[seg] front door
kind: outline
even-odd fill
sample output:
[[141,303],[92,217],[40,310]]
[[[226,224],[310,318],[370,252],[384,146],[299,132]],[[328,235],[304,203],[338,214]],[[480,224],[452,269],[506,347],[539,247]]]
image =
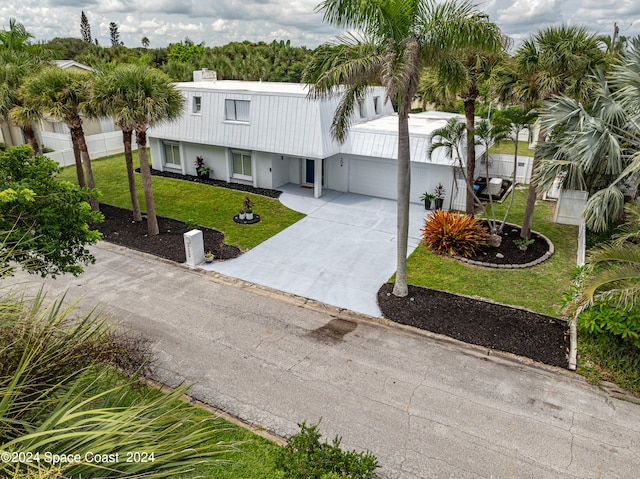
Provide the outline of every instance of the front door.
[[308,184],[314,184],[315,176],[315,164],[314,160],[306,159],[305,162],[305,183]]
[[[303,179],[303,183],[307,185],[315,185],[315,160],[311,159],[304,159]],[[325,160],[316,160],[322,162],[322,176],[321,180],[323,186],[324,185],[325,165]]]

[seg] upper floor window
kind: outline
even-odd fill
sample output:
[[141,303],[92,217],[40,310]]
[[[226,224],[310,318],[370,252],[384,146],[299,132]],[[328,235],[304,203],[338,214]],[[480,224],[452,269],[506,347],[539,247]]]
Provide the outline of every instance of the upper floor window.
[[193,99],[193,107],[192,109],[193,113],[201,113],[202,107],[202,98],[199,96],[194,96]]
[[246,100],[239,100],[225,99],[225,119],[233,121],[249,122],[249,111],[250,101]]
[[358,102],[359,110],[359,114],[361,118],[365,118],[366,116],[365,106],[364,101],[360,101]]
[[378,96],[374,96],[373,98],[374,106],[375,115],[380,114],[380,100],[379,102],[380,97]]

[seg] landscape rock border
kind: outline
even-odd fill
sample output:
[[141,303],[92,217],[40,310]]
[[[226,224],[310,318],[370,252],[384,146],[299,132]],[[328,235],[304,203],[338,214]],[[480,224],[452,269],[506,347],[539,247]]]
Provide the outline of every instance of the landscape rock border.
[[[502,264],[478,261],[460,256],[450,256],[453,258],[461,262],[473,265],[487,268],[504,269],[521,269],[534,267],[547,261],[555,252],[555,248],[551,240],[541,233],[532,230],[536,235],[547,243],[549,249],[544,255],[537,259],[527,263],[519,264],[511,263],[513,264]],[[510,223],[505,223],[505,225],[520,228],[522,226]]]

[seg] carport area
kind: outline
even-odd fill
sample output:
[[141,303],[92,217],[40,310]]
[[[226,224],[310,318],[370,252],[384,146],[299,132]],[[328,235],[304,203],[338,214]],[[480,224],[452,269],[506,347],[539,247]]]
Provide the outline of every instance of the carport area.
[[[389,279],[396,269],[396,201],[355,194],[324,190],[322,198],[314,198],[312,189],[302,188],[298,185],[289,184],[284,186],[280,201],[287,207],[308,214],[305,218],[239,257],[230,261],[203,266],[229,276],[372,316],[381,316],[376,300],[376,294],[381,285]],[[425,215],[424,205],[410,204],[409,255],[420,242],[420,233]]]

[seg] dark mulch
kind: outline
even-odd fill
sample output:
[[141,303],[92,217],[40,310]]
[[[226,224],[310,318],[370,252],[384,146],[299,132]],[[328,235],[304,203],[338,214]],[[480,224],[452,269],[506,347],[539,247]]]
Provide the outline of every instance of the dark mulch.
[[415,286],[409,286],[409,295],[401,299],[392,294],[393,284],[386,284],[378,291],[378,302],[384,316],[393,321],[451,337],[461,341],[526,357],[549,365],[568,368],[569,333],[567,321],[532,312],[448,293]]
[[[205,184],[232,189],[277,199],[282,193],[283,191],[265,188],[259,188],[244,184],[227,182],[222,180],[203,178],[198,176],[188,175],[184,175],[177,173],[157,170],[152,168],[150,173],[153,175],[182,180]],[[139,173],[139,168],[135,171]]]
[[[147,218],[143,214],[143,222],[134,222],[131,210],[121,208],[105,204],[100,204],[100,209],[105,218],[104,222],[95,227],[103,234],[103,240],[148,253],[181,263],[186,261],[183,234],[189,230],[183,222],[174,219],[158,216],[160,234],[156,236],[147,236]],[[216,259],[230,259],[239,256],[241,252],[239,248],[224,244],[224,234],[211,228],[198,227],[203,233],[205,251],[211,251]]]
[[525,264],[537,260],[546,254],[549,250],[549,245],[546,240],[533,231],[530,238],[534,240],[534,243],[528,246],[526,250],[520,250],[514,242],[514,240],[519,240],[521,229],[519,226],[506,224],[502,234],[502,241],[500,246],[496,248],[492,247],[480,251],[474,256],[467,259],[486,263],[501,264]]
[[[378,301],[384,316],[399,323],[409,325],[441,334],[466,342],[513,353],[555,366],[567,367],[568,327],[564,321],[539,314],[442,292],[414,286],[409,286],[409,297],[397,298],[391,294],[392,285],[386,284],[378,292]],[[141,223],[133,222],[132,211],[101,203],[100,207],[106,220],[96,227],[103,235],[104,240],[181,263],[186,261],[183,234],[188,230],[183,222],[165,217],[157,217],[161,234],[151,237],[147,235],[146,217]],[[213,229],[198,227],[203,231],[205,250],[213,252],[216,259],[230,259],[238,256],[242,252],[237,248],[224,244],[224,235]]]

